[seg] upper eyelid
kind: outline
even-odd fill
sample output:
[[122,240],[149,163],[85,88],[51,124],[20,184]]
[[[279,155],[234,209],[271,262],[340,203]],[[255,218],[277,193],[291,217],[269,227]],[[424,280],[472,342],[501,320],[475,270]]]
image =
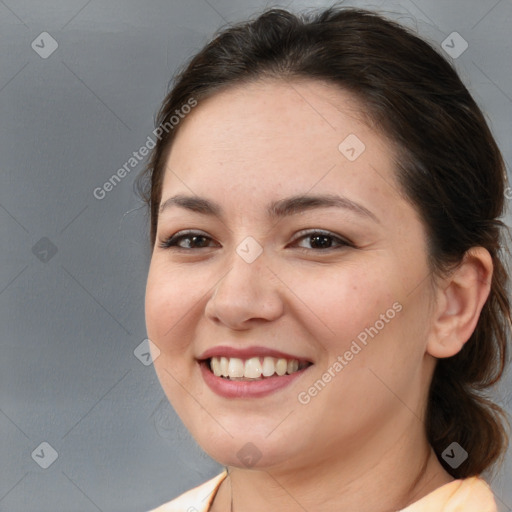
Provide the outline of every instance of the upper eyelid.
[[197,236],[203,236],[211,240],[215,239],[207,233],[200,230],[181,230],[167,237],[164,237],[160,243],[165,244],[172,240],[177,240],[183,238]]
[[341,235],[339,235],[331,231],[319,228],[308,228],[299,231],[294,237],[291,241],[295,241],[305,237],[312,234],[320,234],[332,237],[346,243],[352,243],[349,239]]

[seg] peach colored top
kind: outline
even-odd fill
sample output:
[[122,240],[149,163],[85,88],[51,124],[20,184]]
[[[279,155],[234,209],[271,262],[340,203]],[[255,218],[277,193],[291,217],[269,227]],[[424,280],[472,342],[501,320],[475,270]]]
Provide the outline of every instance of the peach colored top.
[[[396,512],[497,512],[493,492],[487,483],[481,478],[476,476],[463,479],[458,479],[443,485],[407,507]],[[223,472],[210,480],[184,493],[175,499],[148,512],[208,512],[216,492],[223,480],[227,475],[227,471]]]

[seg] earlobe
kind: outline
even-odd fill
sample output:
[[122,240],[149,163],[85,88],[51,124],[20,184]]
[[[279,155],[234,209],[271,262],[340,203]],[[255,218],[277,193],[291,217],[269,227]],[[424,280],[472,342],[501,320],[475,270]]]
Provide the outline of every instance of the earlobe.
[[450,357],[458,353],[471,336],[475,329],[482,309],[490,293],[493,268],[492,257],[486,249],[481,247],[474,247],[466,253],[461,263],[450,275],[440,282],[438,292],[436,305],[432,319],[432,326],[427,345],[427,353],[438,358]]

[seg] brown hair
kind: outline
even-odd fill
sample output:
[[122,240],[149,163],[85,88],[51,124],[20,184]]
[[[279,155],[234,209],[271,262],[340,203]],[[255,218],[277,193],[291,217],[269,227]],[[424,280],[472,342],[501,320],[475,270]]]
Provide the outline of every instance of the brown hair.
[[[508,359],[507,335],[512,324],[511,307],[507,293],[508,274],[504,264],[502,232],[506,227],[499,219],[503,213],[506,172],[503,159],[481,111],[451,65],[429,44],[405,28],[372,12],[358,9],[333,7],[320,12],[296,15],[281,9],[270,9],[253,20],[225,28],[180,71],[157,116],[156,126],[165,126],[145,170],[137,179],[138,192],[149,205],[151,230],[150,239],[154,247],[165,163],[179,125],[169,125],[171,116],[192,98],[199,102],[225,87],[265,78],[289,79],[304,78],[326,81],[351,92],[360,99],[367,115],[397,146],[397,178],[404,195],[418,211],[424,223],[429,242],[429,260],[433,275],[441,275],[459,264],[470,247],[483,246],[491,254],[494,266],[490,295],[483,308],[475,331],[459,353],[452,357],[438,360],[430,387],[425,426],[428,439],[443,466],[455,478],[469,477],[480,473],[501,461],[508,446],[508,420],[505,411],[487,397],[484,391],[501,378]],[[440,455],[455,440],[469,453],[468,459],[454,470]]]

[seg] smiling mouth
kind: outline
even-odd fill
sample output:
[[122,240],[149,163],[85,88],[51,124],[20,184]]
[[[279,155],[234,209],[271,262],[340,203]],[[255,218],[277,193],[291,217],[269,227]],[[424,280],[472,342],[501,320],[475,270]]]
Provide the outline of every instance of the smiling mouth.
[[298,372],[312,365],[313,363],[296,359],[277,358],[268,356],[262,357],[254,357],[246,359],[231,357],[218,357],[216,356],[202,361],[210,371],[216,376],[227,380],[240,381],[255,381],[267,379],[273,377],[280,377]]

